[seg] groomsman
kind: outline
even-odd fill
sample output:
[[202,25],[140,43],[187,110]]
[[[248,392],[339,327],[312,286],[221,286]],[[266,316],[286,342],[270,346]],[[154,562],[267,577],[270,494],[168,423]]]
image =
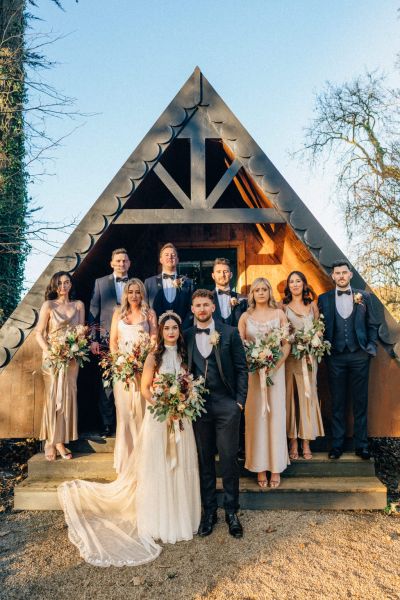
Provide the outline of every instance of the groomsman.
[[201,537],[210,535],[217,520],[217,503],[215,457],[215,446],[218,450],[224,493],[225,518],[231,535],[237,538],[243,536],[243,530],[237,515],[239,504],[239,471],[237,459],[240,417],[246,400],[248,383],[248,372],[243,345],[237,329],[213,319],[215,308],[212,291],[199,289],[193,293],[191,309],[197,324],[184,332],[188,355],[188,367],[196,377],[201,375],[205,377],[205,385],[208,390],[205,407],[207,412],[201,415],[194,423],[194,430],[199,458],[201,494],[203,507],[203,514],[198,533]]
[[326,327],[325,336],[332,344],[331,355],[326,357],[332,403],[332,447],[328,458],[338,459],[343,452],[346,426],[345,419],[345,409],[350,390],[353,407],[355,453],[365,459],[370,459],[367,435],[368,385],[370,358],[376,355],[378,323],[374,320],[371,302],[371,294],[365,291],[351,288],[350,283],[353,275],[349,263],[344,260],[337,260],[332,267],[332,276],[337,288],[321,295],[318,302],[320,312],[324,315]]
[[247,300],[239,297],[238,293],[231,289],[230,284],[233,274],[230,267],[230,261],[226,258],[216,258],[214,261],[212,277],[216,285],[214,292],[214,300],[215,308],[214,319],[219,320],[226,324],[237,327],[240,317],[247,309]]
[[159,260],[162,267],[162,272],[158,275],[146,279],[144,283],[150,307],[154,309],[158,317],[169,309],[175,312],[181,317],[183,323],[190,310],[191,298],[193,291],[193,285],[192,280],[184,276],[178,276],[177,267],[179,262],[178,253],[176,249],[172,243],[167,243],[160,250]]
[[[92,342],[91,349],[92,353],[96,355],[100,354],[101,349],[107,350],[109,345],[109,335],[112,317],[116,306],[120,305],[123,289],[128,279],[128,271],[131,265],[127,251],[123,248],[117,248],[112,253],[110,265],[113,270],[112,274],[96,279],[90,305],[88,321],[91,331]],[[112,435],[115,427],[115,412],[114,399],[111,387],[105,387],[103,382],[99,402],[99,408],[102,421],[102,428],[101,435],[106,436]]]

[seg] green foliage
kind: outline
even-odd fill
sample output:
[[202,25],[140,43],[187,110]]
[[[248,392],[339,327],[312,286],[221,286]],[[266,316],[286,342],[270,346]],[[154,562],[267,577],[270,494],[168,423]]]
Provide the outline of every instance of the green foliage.
[[2,43],[0,49],[0,305],[6,317],[13,311],[19,300],[22,289],[24,273],[24,266],[29,247],[25,239],[26,221],[28,207],[27,184],[27,175],[24,164],[25,147],[24,118],[23,106],[26,100],[26,92],[24,78],[24,69],[23,34],[26,23],[22,2],[5,2],[2,7],[1,22]]

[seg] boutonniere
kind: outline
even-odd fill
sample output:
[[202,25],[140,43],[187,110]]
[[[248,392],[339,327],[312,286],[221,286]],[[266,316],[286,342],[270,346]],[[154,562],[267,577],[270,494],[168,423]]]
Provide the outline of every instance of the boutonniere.
[[182,277],[177,277],[177,278],[173,280],[173,287],[175,287],[177,289],[182,289],[183,286],[186,280],[186,277],[184,276],[180,276]]
[[234,307],[238,305],[239,304],[239,300],[235,296],[231,296],[230,299],[231,308],[232,307]]
[[210,334],[209,339],[209,340],[212,346],[217,346],[220,340],[220,333],[217,331],[215,330]]
[[353,295],[353,300],[355,304],[363,304],[363,297],[361,293],[359,292],[358,292]]

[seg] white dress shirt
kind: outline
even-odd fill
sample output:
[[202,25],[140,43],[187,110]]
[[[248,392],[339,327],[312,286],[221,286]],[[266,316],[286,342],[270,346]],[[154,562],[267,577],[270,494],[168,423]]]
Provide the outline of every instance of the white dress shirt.
[[220,309],[221,315],[223,319],[227,319],[231,314],[231,301],[230,290],[226,290],[229,291],[229,295],[227,294],[219,294],[218,292],[218,288],[216,288],[216,292]]
[[349,294],[344,294],[338,295],[339,288],[336,288],[335,296],[335,300],[336,308],[340,316],[344,319],[346,319],[350,317],[353,311],[353,307],[354,303],[353,298],[353,294],[350,287],[345,289],[347,290],[340,289],[340,291],[345,291],[349,290],[352,292]]
[[210,324],[206,325],[202,323],[197,323],[197,327],[200,329],[205,329],[210,328],[210,334],[196,333],[195,338],[196,344],[199,351],[202,356],[206,359],[211,354],[213,347],[210,341],[210,336],[215,330],[215,324],[213,319]]
[[115,292],[116,290],[117,303],[121,305],[121,301],[123,290],[126,284],[126,282],[121,281],[117,282],[116,279],[117,277],[114,272],[113,277],[114,275]]
[[174,281],[177,277],[177,273],[171,274],[173,275],[173,279],[169,277],[165,279],[164,280],[163,274],[164,276],[164,272],[163,271],[161,275],[162,277],[162,282],[164,294],[166,299],[169,303],[173,303],[176,297],[176,288],[174,285]]

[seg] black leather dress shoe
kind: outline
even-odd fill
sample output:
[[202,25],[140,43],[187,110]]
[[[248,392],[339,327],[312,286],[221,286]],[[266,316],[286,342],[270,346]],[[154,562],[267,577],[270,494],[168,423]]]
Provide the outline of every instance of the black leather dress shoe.
[[217,510],[213,512],[203,514],[198,531],[198,535],[204,537],[209,535],[212,533],[214,525],[218,522]]
[[228,525],[230,535],[231,535],[236,538],[242,538],[243,536],[243,528],[236,513],[226,513],[225,515],[225,519]]
[[365,460],[369,460],[371,457],[371,455],[368,449],[366,448],[359,448],[355,450],[355,454]]
[[108,425],[104,425],[101,432],[100,433],[101,437],[112,437],[113,433],[113,429],[112,426],[107,424]]
[[330,459],[338,459],[343,454],[343,450],[340,448],[335,448],[335,447],[331,449],[328,455]]

